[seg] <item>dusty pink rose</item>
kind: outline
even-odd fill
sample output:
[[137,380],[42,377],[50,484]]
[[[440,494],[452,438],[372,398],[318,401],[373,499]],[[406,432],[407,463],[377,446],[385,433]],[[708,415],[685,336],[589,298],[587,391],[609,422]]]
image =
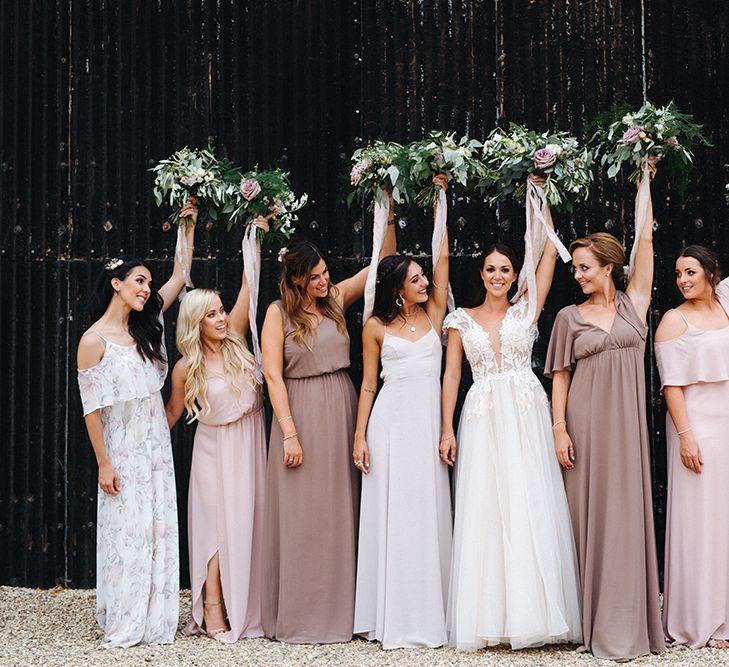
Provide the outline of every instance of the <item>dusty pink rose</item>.
[[365,159],[353,166],[351,173],[351,185],[357,186],[366,172],[372,167],[372,161],[369,159]]
[[672,147],[676,147],[680,144],[675,136],[671,136],[666,139],[666,143],[670,146]]
[[258,181],[254,179],[246,179],[241,182],[240,186],[240,190],[241,194],[245,199],[249,201],[255,198],[261,191],[261,187]]
[[433,157],[434,157],[434,161],[437,166],[443,166],[444,162],[444,156],[442,152],[436,152]]
[[543,148],[535,152],[533,160],[535,167],[539,169],[546,169],[554,164],[556,160],[556,154],[549,148]]
[[628,144],[634,144],[638,141],[643,130],[640,126],[635,125],[626,130],[622,138],[623,143]]

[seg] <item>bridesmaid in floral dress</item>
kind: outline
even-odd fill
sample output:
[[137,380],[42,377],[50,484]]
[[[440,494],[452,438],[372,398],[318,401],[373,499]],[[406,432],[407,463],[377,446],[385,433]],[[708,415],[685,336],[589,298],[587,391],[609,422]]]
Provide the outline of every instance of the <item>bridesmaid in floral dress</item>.
[[[105,632],[101,647],[128,647],[139,643],[156,644],[172,643],[177,629],[179,605],[178,531],[175,480],[169,430],[160,391],[167,373],[161,314],[169,308],[185,284],[185,269],[176,261],[172,277],[156,293],[149,267],[140,260],[125,257],[110,260],[97,280],[89,307],[94,323],[81,339],[77,354],[78,380],[86,425],[98,464],[97,559],[97,590],[96,619]],[[193,218],[186,228],[188,256],[182,260],[191,264],[196,207],[192,201],[182,210],[182,216]]]
[[715,254],[702,246],[689,246],[682,251],[676,262],[676,283],[685,302],[665,314],[656,333],[655,352],[668,411],[666,422],[668,446],[668,495],[665,552],[663,620],[666,635],[672,643],[698,648],[705,646],[726,649],[729,645],[729,477],[729,279],[720,282],[720,268]]

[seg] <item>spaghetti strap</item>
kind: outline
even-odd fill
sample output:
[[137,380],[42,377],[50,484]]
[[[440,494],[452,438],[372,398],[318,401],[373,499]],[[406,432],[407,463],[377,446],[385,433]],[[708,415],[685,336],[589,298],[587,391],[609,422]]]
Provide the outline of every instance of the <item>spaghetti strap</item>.
[[95,335],[101,339],[104,343],[105,347],[106,347],[108,343],[108,339],[94,329],[93,328],[89,328],[83,335],[85,336],[86,334],[91,333]]
[[431,328],[435,330],[435,329],[429,316],[426,309],[424,308],[422,309],[426,316],[430,324]]
[[672,309],[679,314],[684,321],[688,328],[690,325],[690,324],[682,312],[678,309]]

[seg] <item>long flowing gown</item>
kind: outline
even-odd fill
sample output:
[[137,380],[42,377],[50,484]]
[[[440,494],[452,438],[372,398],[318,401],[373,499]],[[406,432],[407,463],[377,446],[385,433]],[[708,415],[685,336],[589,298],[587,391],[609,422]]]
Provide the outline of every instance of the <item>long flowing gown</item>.
[[[700,448],[704,464],[699,475],[689,470],[681,463],[679,437],[669,413],[666,419],[668,450],[668,495],[665,552],[663,621],[667,637],[674,643],[701,649],[711,639],[729,639],[729,496],[729,327],[718,330],[702,330],[689,324],[687,330],[676,339],[655,344],[656,356],[662,384],[682,387],[689,424]],[[724,309],[729,315],[729,278],[718,285],[717,294]]]
[[545,374],[572,369],[566,412],[567,430],[575,446],[575,468],[563,472],[577,550],[582,590],[582,614],[583,650],[591,651],[598,658],[625,659],[662,651],[665,647],[659,604],[658,573],[652,508],[650,454],[646,416],[644,353],[647,326],[641,322],[628,296],[619,290],[614,298],[617,312],[610,332],[587,322],[575,305],[565,307],[557,315],[551,336],[545,366]]
[[283,435],[277,420],[273,420],[268,457],[264,542],[265,576],[263,625],[266,636],[290,643],[332,643],[351,641],[354,604],[356,525],[359,487],[358,474],[351,460],[357,397],[346,369],[349,365],[349,337],[338,330],[335,322],[325,317],[317,328],[310,349],[297,345],[292,336],[293,328],[279,301],[285,333],[283,373],[291,411],[304,455],[303,465],[288,469],[283,462]]
[[383,386],[374,404],[366,435],[370,458],[370,473],[363,477],[362,488],[354,631],[368,639],[381,641],[383,648],[442,646],[447,641],[445,622],[451,543],[451,506],[447,468],[439,459],[441,341],[433,328],[415,343],[385,332],[381,355]]
[[532,347],[537,335],[537,325],[529,321],[526,302],[523,298],[508,310],[499,329],[499,359],[487,332],[465,311],[459,308],[446,318],[443,329],[458,329],[475,380],[465,400],[458,431],[458,453],[456,464],[454,541],[448,612],[449,642],[461,649],[471,650],[507,642],[515,649],[559,642],[580,642],[581,636],[578,569],[569,512],[559,465],[556,459],[547,395],[531,369]]
[[99,409],[107,454],[121,481],[121,491],[115,497],[98,490],[97,506],[97,568],[96,619],[105,632],[101,647],[130,647],[136,644],[163,644],[172,642],[177,629],[179,609],[179,565],[176,493],[170,435],[160,391],[166,376],[167,364],[145,360],[134,346],[120,346],[94,332],[105,342],[105,353],[98,365],[77,372],[84,416]]
[[231,644],[241,638],[263,636],[261,613],[263,568],[262,541],[266,454],[265,428],[260,388],[252,386],[242,373],[236,383],[237,393],[230,385],[227,378],[220,374],[207,372],[207,397],[211,409],[209,413],[199,417],[194,442],[188,501],[188,520],[192,616],[184,631],[187,635],[199,633],[203,620],[203,588],[207,575],[208,561],[218,553],[222,596],[230,628],[228,632],[215,635],[216,640]]

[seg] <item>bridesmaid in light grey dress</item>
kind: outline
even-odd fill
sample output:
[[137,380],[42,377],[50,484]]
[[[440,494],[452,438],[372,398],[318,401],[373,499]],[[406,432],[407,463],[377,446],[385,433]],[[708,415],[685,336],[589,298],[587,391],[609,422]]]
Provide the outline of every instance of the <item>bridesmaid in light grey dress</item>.
[[[446,234],[433,276],[433,291],[427,295],[428,282],[418,264],[407,257],[391,256],[380,261],[373,316],[366,322],[363,332],[364,365],[353,451],[353,463],[363,472],[354,631],[368,639],[381,641],[383,648],[442,646],[447,640],[445,624],[452,535],[450,494],[447,467],[439,457],[441,340],[439,335],[447,305],[448,265],[448,243]],[[380,360],[384,384],[374,403]]]

